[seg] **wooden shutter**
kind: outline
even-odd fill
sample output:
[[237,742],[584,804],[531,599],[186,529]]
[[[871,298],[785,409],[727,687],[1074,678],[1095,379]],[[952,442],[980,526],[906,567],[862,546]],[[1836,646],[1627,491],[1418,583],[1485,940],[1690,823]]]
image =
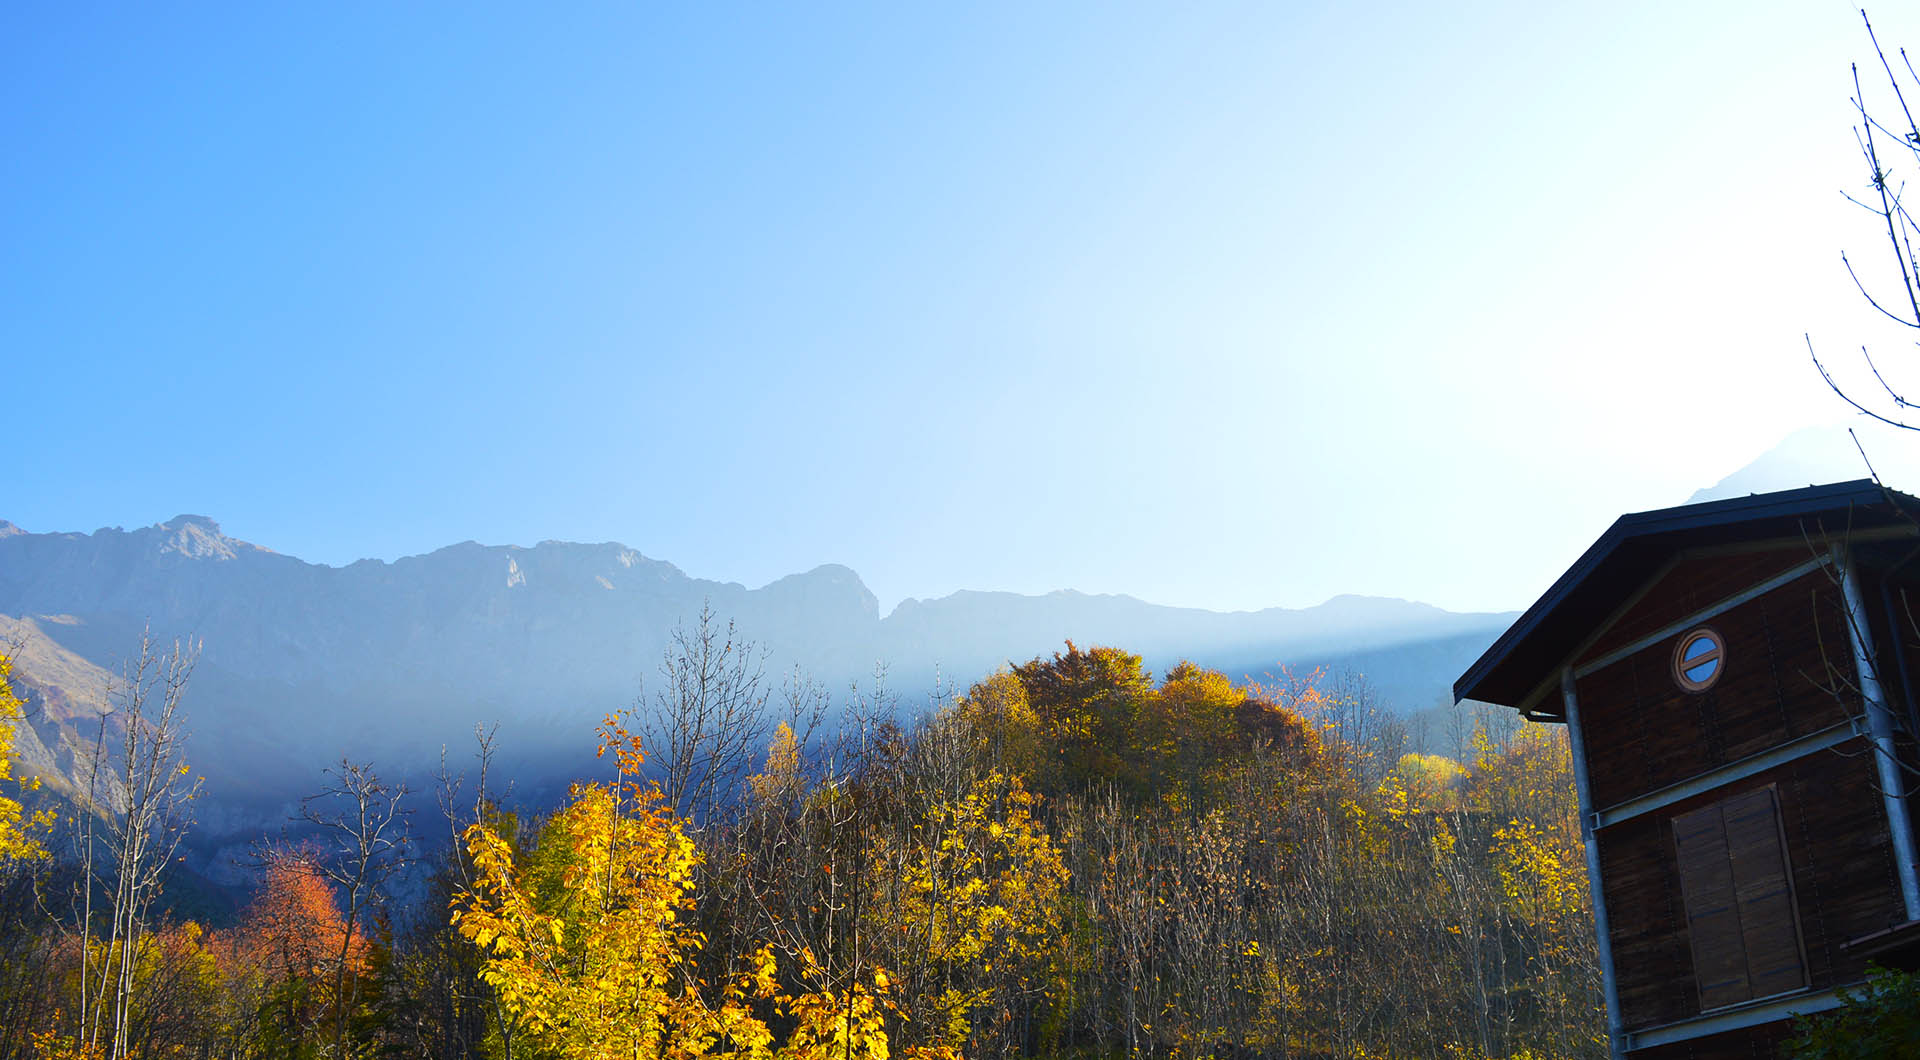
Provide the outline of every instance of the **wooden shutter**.
[[1691,948],[1702,1010],[1788,992],[1807,985],[1789,873],[1782,841],[1774,789],[1769,787],[1747,792],[1674,818],[1673,825]]
[[1703,1011],[1753,997],[1748,980],[1746,960],[1721,809],[1717,804],[1673,818],[1673,824],[1694,969]]
[[1722,807],[1753,997],[1767,997],[1807,986],[1791,884],[1773,788],[1762,788],[1722,802]]

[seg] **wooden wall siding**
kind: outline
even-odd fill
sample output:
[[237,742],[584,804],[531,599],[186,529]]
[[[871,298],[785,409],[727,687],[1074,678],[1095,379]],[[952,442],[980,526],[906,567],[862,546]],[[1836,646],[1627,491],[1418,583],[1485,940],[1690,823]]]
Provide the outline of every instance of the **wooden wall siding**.
[[1632,1051],[1628,1054],[1636,1060],[1779,1060],[1782,1044],[1793,1037],[1792,1022],[1787,1019],[1757,1026],[1651,1048]]
[[1623,1024],[1631,1031],[1689,1019],[1702,1012],[1687,932],[1672,819],[1738,794],[1775,785],[1811,990],[1859,980],[1865,963],[1845,952],[1845,942],[1905,919],[1883,812],[1864,741],[1856,739],[1830,751],[1800,759],[1755,777],[1599,831],[1598,839]]
[[1673,1022],[1698,1014],[1699,1008],[1676,859],[1666,817],[1651,815],[1601,830],[1599,846],[1622,1026],[1633,1029]]
[[1814,557],[1806,545],[1798,545],[1771,551],[1682,560],[1604,633],[1583,658],[1595,658],[1623,646]]
[[1852,658],[1836,589],[1819,570],[1709,620],[1726,644],[1723,676],[1704,693],[1687,693],[1675,684],[1670,669],[1673,637],[1579,679],[1576,686],[1595,808],[1603,809],[1696,776],[1846,720],[1849,707],[1819,688],[1828,660],[1851,675]]

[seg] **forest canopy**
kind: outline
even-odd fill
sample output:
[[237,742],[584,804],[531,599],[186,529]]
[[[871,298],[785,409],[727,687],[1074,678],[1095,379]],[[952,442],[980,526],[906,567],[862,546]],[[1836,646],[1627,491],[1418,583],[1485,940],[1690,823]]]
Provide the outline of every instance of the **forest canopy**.
[[[341,842],[265,847],[257,890],[234,922],[210,925],[150,910],[107,947],[107,895],[86,915],[47,912],[31,895],[79,887],[66,857],[8,860],[0,1007],[24,1017],[0,1031],[0,1057],[182,1056],[705,1057],[743,1058],[1601,1056],[1603,1018],[1566,742],[1557,729],[1463,724],[1455,755],[1415,752],[1356,675],[1289,674],[1250,684],[1183,662],[1158,678],[1124,649],[1066,644],[1063,650],[996,671],[915,719],[884,695],[857,694],[836,705],[813,689],[776,704],[757,681],[713,682],[754,696],[642,718],[629,711],[604,718],[597,733],[606,779],[581,779],[559,807],[508,806],[495,778],[445,778],[438,826],[420,827],[388,873]],[[753,722],[765,740],[741,775],[707,785],[701,770],[723,733],[645,741],[639,733],[716,711]],[[663,776],[709,794],[692,817],[662,787]],[[125,1020],[87,1018],[106,1000]]]

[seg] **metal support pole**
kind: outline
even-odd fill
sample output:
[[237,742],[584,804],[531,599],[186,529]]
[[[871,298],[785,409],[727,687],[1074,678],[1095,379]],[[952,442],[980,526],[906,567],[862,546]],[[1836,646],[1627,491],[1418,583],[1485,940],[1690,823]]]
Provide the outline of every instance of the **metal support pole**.
[[1895,861],[1907,918],[1920,921],[1920,870],[1916,869],[1915,840],[1906,794],[1908,787],[1895,751],[1894,720],[1880,684],[1860,582],[1850,554],[1844,545],[1836,545],[1833,552],[1840,568],[1846,624],[1856,666],[1856,676],[1874,747],[1878,780],[1890,830]]
[[1597,952],[1601,969],[1606,1007],[1610,1056],[1615,1060],[1623,1060],[1626,1046],[1611,946],[1610,926],[1602,880],[1600,859],[1595,829],[1596,809],[1590,786],[1573,671],[1570,665],[1561,671],[1561,688],[1568,734],[1597,935]]

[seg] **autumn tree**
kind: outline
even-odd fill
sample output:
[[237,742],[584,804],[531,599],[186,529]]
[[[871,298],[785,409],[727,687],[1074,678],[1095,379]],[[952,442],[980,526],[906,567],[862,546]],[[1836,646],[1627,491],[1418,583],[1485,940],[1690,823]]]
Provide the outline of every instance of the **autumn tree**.
[[[45,857],[46,852],[36,833],[51,823],[51,815],[46,813],[26,817],[20,801],[0,793],[0,870],[9,862],[37,860]],[[24,704],[13,690],[10,679],[14,668],[14,654],[0,651],[0,791],[10,786],[32,790],[38,787],[37,779],[22,780],[14,776],[14,727],[24,721]]]
[[[39,834],[50,821],[50,814],[27,815],[20,801],[0,793],[0,1010],[18,1014],[15,1019],[0,1022],[0,1056],[22,1055],[27,1048],[29,1029],[49,1014],[53,1002],[48,982],[53,953],[39,908],[39,880],[34,873],[48,858]],[[18,643],[8,651],[0,651],[0,791],[15,787],[33,790],[38,780],[22,781],[14,776],[13,727],[24,722],[24,705],[12,688],[11,680]]]
[[1579,825],[1569,741],[1565,730],[1528,722],[1502,744],[1480,735],[1465,794],[1466,802],[1492,834],[1484,839],[1488,866],[1499,887],[1498,915],[1515,962],[1508,995],[1540,1013],[1539,1026],[1526,1032],[1567,1053],[1592,1046],[1591,1027],[1601,1008],[1600,974],[1584,848]]
[[369,946],[342,913],[318,853],[309,847],[271,848],[262,857],[262,885],[232,929],[215,934],[211,947],[227,972],[227,984],[234,1023],[254,1028],[250,1037],[264,1048],[292,1056],[310,1050],[333,1037],[337,1014],[353,1002],[343,983],[356,980],[366,969]]
[[695,860],[693,844],[677,826],[656,787],[641,782],[641,753],[612,717],[603,724],[601,754],[613,750],[620,767],[616,783],[575,785],[569,803],[545,827],[533,857],[522,864],[512,846],[486,823],[470,826],[465,841],[478,875],[472,890],[456,897],[455,922],[462,935],[487,954],[481,976],[524,1021],[529,1034],[559,1055],[569,1057],[658,1055],[680,1045],[688,1030],[690,1001],[678,977],[698,941],[680,925]]
[[[1207,790],[1260,745],[1286,756],[1317,753],[1320,727],[1331,720],[1332,700],[1321,695],[1319,672],[1297,677],[1289,673],[1271,685],[1238,686],[1222,674],[1183,660],[1156,686],[1137,655],[1106,647],[1083,649],[1069,641],[1064,652],[1033,660],[979,682],[956,704],[956,718],[981,746],[994,749],[994,763],[1026,777],[1038,791],[1063,792],[1116,783],[1133,795],[1163,800],[1174,809],[1197,810],[1208,800]],[[1369,704],[1370,719],[1380,713]]]
[[1040,726],[1039,741],[1051,754],[1035,779],[1044,787],[1082,785],[1105,779],[1137,784],[1143,779],[1128,752],[1134,742],[1134,725],[1143,700],[1153,695],[1152,676],[1143,669],[1140,656],[1105,646],[1083,650],[1068,640],[1065,652],[1056,652],[1050,660],[1037,658],[1012,669]]
[[102,716],[93,752],[81,765],[84,785],[78,841],[82,873],[78,889],[77,926],[87,939],[95,927],[95,889],[106,895],[104,945],[83,945],[78,1012],[80,1020],[79,1046],[115,1060],[131,1055],[128,1029],[136,999],[138,958],[149,927],[149,915],[185,831],[189,806],[200,790],[186,763],[183,702],[198,655],[198,644],[177,642],[164,649],[150,632],[143,632],[136,653],[109,692],[110,710]]
[[359,979],[351,955],[370,910],[384,899],[386,883],[405,865],[408,846],[406,813],[401,806],[408,792],[405,784],[392,784],[381,779],[370,763],[342,759],[338,766],[327,771],[324,789],[302,801],[301,819],[319,828],[314,840],[319,848],[307,866],[346,898],[343,926],[331,964],[332,976],[333,1047],[335,1054],[343,1052]]
[[979,779],[958,799],[939,794],[904,827],[876,837],[875,850],[866,865],[870,895],[866,915],[882,964],[893,972],[903,1013],[918,1043],[959,1056],[1004,1055],[1025,1042],[1010,1018],[1057,992],[1058,945],[1064,919],[1067,874],[1058,850],[1034,812],[1037,800],[1016,777],[995,771]]
[[1184,661],[1172,668],[1154,695],[1142,698],[1135,740],[1152,790],[1173,809],[1195,810],[1207,800],[1206,788],[1217,766],[1244,751],[1240,709],[1250,695],[1222,674]]

